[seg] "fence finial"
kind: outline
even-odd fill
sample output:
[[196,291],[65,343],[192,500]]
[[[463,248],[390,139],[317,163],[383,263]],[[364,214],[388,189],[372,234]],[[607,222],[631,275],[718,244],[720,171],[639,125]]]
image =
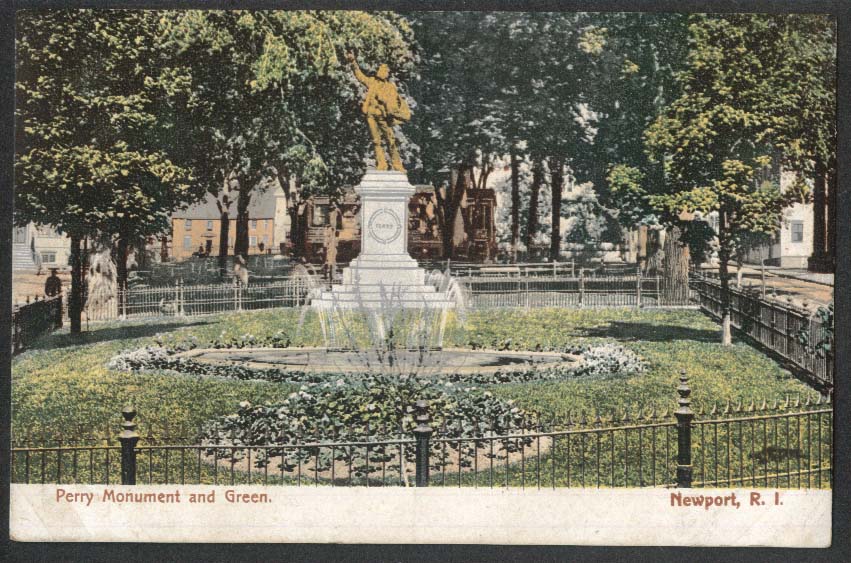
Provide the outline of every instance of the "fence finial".
[[123,422],[122,423],[122,431],[119,436],[119,440],[121,444],[121,471],[122,485],[136,485],[136,445],[139,440],[139,435],[137,431],[137,426],[134,420],[137,413],[135,409],[132,405],[128,404],[122,411]]
[[690,407],[691,403],[690,396],[691,390],[688,384],[688,378],[684,368],[680,373],[680,382],[677,388],[678,396],[678,408],[675,412],[677,423],[678,450],[677,457],[677,486],[683,488],[690,488],[692,481],[691,434],[691,426],[694,414]]
[[429,441],[433,430],[430,425],[431,419],[429,412],[429,403],[424,400],[417,400],[414,405],[415,415],[414,419],[417,424],[413,432],[416,439],[416,459],[415,463],[416,475],[416,487],[427,487],[429,483]]

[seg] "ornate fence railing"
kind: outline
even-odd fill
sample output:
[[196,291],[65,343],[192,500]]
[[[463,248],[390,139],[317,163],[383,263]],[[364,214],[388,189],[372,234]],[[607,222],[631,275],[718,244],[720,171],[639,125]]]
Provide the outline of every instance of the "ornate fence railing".
[[265,284],[250,284],[245,286],[237,284],[218,284],[188,285],[179,280],[175,285],[143,288],[131,288],[126,291],[126,303],[118,313],[125,317],[183,315],[191,316],[235,311],[262,309],[281,307],[296,307],[304,304],[307,293],[307,286],[304,281],[298,278],[291,278],[286,280]]
[[622,307],[661,308],[695,307],[694,296],[688,287],[672,288],[662,277],[646,277],[639,274],[631,275],[586,275],[580,271],[580,275],[551,277],[524,276],[518,277],[463,277],[458,279],[469,291],[471,308],[494,308],[517,307],[525,308],[544,307],[587,308]]
[[[816,343],[827,339],[833,328],[825,325],[812,311],[773,299],[762,297],[759,292],[750,292],[730,288],[731,323],[739,332],[748,336],[764,348],[780,357],[793,369],[822,387],[832,389],[834,381],[833,355],[828,351],[814,350],[806,345],[805,341]],[[717,320],[722,316],[721,286],[719,282],[704,277],[693,282],[693,286],[698,294],[701,310]]]
[[12,351],[15,355],[27,348],[33,340],[62,326],[63,308],[63,298],[60,294],[53,297],[41,298],[37,297],[31,302],[15,305],[12,314]]
[[830,488],[832,484],[832,406],[828,399],[784,400],[758,405],[737,403],[692,412],[687,378],[683,375],[677,389],[679,406],[674,412],[649,409],[600,415],[565,416],[551,421],[534,420],[499,434],[480,432],[464,435],[471,422],[434,424],[424,401],[416,402],[415,428],[388,432],[386,427],[367,429],[363,435],[334,436],[256,435],[246,439],[226,438],[213,442],[196,437],[176,438],[150,431],[139,433],[132,406],[123,410],[122,434],[87,440],[70,436],[52,440],[12,437],[11,478],[14,483],[173,484],[364,486],[549,487],[605,488],[620,487],[729,487]]
[[[582,308],[627,307],[666,308],[695,307],[694,297],[688,288],[669,288],[663,278],[637,275],[593,275],[580,271],[578,276],[540,276],[536,275],[510,276],[471,275],[457,278],[469,293],[469,308],[546,307]],[[87,302],[85,312],[89,320],[112,320],[120,318],[167,316],[188,316],[280,307],[297,307],[306,304],[309,284],[303,277],[290,277],[267,283],[257,283],[244,286],[232,283],[208,284],[190,284],[180,280],[173,284],[150,287],[131,287],[124,291],[126,299],[122,300],[120,294],[111,299]],[[328,283],[317,276],[314,284]]]

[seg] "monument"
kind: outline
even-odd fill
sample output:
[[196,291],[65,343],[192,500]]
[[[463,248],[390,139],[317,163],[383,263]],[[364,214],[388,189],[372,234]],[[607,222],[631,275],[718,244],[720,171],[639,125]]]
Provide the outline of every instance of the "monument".
[[[366,117],[375,150],[376,166],[367,170],[359,185],[354,188],[361,200],[361,252],[342,272],[342,284],[322,293],[311,301],[312,306],[320,309],[343,308],[410,308],[449,309],[455,303],[446,291],[439,291],[435,285],[427,282],[426,273],[408,253],[408,203],[415,190],[409,182],[399,154],[393,130],[395,124],[409,120],[411,115],[409,107],[389,78],[389,68],[382,64],[374,76],[368,76],[362,72],[352,54],[347,54],[356,78],[368,88],[361,109]],[[383,144],[387,145],[390,158],[389,167]]]

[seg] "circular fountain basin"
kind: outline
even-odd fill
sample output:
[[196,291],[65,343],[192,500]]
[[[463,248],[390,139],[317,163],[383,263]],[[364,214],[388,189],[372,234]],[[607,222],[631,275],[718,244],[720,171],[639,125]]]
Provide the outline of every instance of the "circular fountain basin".
[[243,348],[239,349],[195,349],[177,354],[178,357],[191,358],[196,361],[220,365],[238,365],[259,369],[275,368],[285,370],[311,371],[325,373],[354,373],[388,368],[403,371],[408,367],[419,373],[434,375],[458,373],[494,373],[500,370],[515,369],[532,366],[543,367],[573,366],[581,359],[577,356],[568,354],[547,352],[517,352],[459,349],[453,348],[421,352],[417,350],[396,350],[390,355],[379,356],[375,351],[363,352],[344,350],[331,350],[324,348]]

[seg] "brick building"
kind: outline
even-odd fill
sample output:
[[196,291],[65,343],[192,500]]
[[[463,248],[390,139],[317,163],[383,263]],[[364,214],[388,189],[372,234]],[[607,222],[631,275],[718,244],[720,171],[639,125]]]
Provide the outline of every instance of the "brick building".
[[[221,230],[221,214],[217,205],[217,197],[208,193],[204,200],[172,215],[172,229],[168,250],[169,260],[184,260],[200,253],[210,256],[218,256]],[[289,218],[286,205],[286,196],[280,185],[276,182],[264,190],[260,190],[252,194],[248,210],[249,218],[249,254],[260,254],[278,251],[281,242],[286,242],[289,231]],[[232,256],[236,238],[237,192],[230,191],[228,246]]]

